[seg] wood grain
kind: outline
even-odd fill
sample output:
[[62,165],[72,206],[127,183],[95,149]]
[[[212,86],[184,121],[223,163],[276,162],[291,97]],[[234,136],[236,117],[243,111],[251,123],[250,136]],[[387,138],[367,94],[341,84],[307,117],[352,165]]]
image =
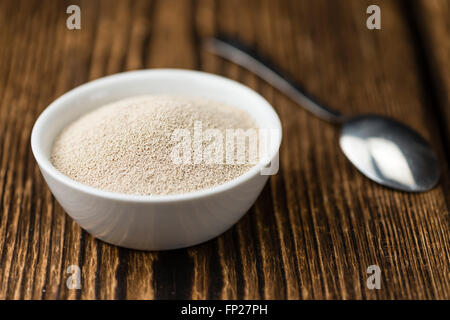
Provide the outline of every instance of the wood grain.
[[[365,25],[367,1],[210,0],[34,1],[0,1],[0,299],[234,299],[450,299],[449,179],[440,109],[430,103],[429,90],[422,80],[414,34],[401,1],[378,1],[382,11],[382,30],[370,31]],[[254,88],[272,103],[282,119],[284,136],[280,156],[280,172],[272,177],[255,204],[238,224],[216,239],[192,248],[163,252],[142,252],[115,247],[94,239],[67,216],[48,190],[31,153],[29,140],[33,124],[41,111],[58,96],[84,82],[121,71],[157,67],[191,68],[224,75]],[[326,103],[348,114],[371,112],[392,116],[417,129],[438,150],[444,169],[442,183],[432,191],[421,194],[407,194],[387,189],[370,182],[354,169],[337,147],[338,129],[313,117],[283,95],[247,71],[207,53],[201,46],[201,38],[222,32],[236,36],[258,48]],[[428,28],[434,36],[428,46],[437,46],[445,35],[432,21],[443,1],[427,5]],[[65,27],[66,9],[69,4],[79,4],[82,12],[82,30],[71,31]],[[382,290],[370,290],[366,288],[367,266],[378,264],[382,272]],[[79,265],[82,271],[82,290],[69,290],[66,286],[69,265]],[[449,62],[444,50],[430,55],[444,70]]]
[[433,0],[429,1],[419,0],[414,10],[419,28],[419,35],[425,48],[425,54],[430,64],[429,68],[432,75],[436,90],[438,109],[442,122],[442,127],[447,150],[450,150],[450,50],[450,24],[449,20],[450,14],[450,1],[445,1]]

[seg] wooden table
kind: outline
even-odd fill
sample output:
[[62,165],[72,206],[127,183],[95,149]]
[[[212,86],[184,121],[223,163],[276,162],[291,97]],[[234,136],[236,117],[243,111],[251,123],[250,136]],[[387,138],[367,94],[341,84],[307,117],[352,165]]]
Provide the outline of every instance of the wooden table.
[[[234,299],[450,299],[449,187],[450,93],[450,0],[394,1],[296,1],[248,0],[71,1],[11,0],[0,3],[0,298],[17,299]],[[30,150],[30,133],[34,122],[42,110],[58,96],[87,81],[122,71],[157,67],[198,69],[235,79],[255,89],[272,103],[282,120],[284,133],[279,173],[272,177],[256,203],[239,223],[218,238],[192,248],[165,252],[141,252],[116,247],[96,240],[68,217],[49,192]],[[346,159],[338,147],[338,129],[312,116],[269,85],[250,73],[205,51],[200,45],[202,38],[220,32],[227,33],[255,46],[326,103],[348,114],[371,112],[391,116],[418,130],[438,152],[443,170],[442,182],[429,193],[409,194],[383,188],[363,177]],[[79,4],[82,13],[81,30],[68,30],[66,8],[71,4]],[[368,30],[366,9],[370,3],[381,7],[382,30]],[[82,290],[71,290],[66,287],[69,265],[79,265],[82,273]],[[371,290],[366,287],[367,267],[376,264],[381,268],[381,290]]]

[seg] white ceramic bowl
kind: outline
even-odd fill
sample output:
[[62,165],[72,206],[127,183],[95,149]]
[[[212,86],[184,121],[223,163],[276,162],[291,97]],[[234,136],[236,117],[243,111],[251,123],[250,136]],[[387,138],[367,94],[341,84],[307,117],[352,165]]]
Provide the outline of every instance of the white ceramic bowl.
[[172,94],[207,98],[229,104],[245,110],[255,118],[261,128],[269,128],[277,132],[274,143],[268,153],[271,159],[277,157],[281,139],[281,123],[275,111],[265,99],[249,88],[234,81],[215,75],[195,71],[172,69],[154,69],[121,73],[96,80],[73,89],[56,100],[44,110],[34,125],[31,140],[32,150],[42,173],[50,189],[57,200],[69,215],[83,228],[96,237],[106,242],[129,248],[148,250],[164,250],[191,246],[208,240],[224,232],[239,220],[250,208],[260,193],[268,178],[267,174],[261,176],[260,171],[267,163],[261,162],[243,175],[222,185],[207,189],[179,195],[151,196],[127,195],[99,190],[77,182],[59,172],[51,163],[49,158],[53,141],[63,128],[82,115],[102,105],[127,97],[140,94]]

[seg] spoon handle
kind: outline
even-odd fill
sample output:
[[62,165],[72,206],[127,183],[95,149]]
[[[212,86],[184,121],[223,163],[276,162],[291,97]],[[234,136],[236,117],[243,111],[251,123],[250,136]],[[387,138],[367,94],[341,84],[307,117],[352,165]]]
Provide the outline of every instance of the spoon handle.
[[274,66],[267,60],[259,55],[255,50],[247,47],[235,39],[230,39],[223,37],[217,37],[215,38],[208,38],[204,43],[205,47],[210,51],[245,68],[254,73],[288,96],[307,110],[323,120],[336,123],[342,123],[343,117],[340,113],[329,108],[320,103],[314,98],[306,92],[303,88]]

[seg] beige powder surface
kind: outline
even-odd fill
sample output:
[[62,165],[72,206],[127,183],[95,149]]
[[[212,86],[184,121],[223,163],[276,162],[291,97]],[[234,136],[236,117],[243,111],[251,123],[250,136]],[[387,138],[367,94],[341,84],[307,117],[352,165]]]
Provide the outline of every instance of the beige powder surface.
[[244,129],[257,128],[257,124],[246,112],[234,107],[203,99],[171,96],[159,96],[145,95],[125,99],[101,107],[83,116],[66,127],[56,139],[52,148],[51,161],[58,170],[74,180],[99,189],[126,194],[151,195],[162,195],[186,193],[222,184],[241,175],[254,165],[248,162],[241,164],[175,164],[170,155],[176,143],[170,138],[175,129],[188,129],[192,134],[195,121],[201,121],[203,130],[210,128],[222,130],[239,128]]

